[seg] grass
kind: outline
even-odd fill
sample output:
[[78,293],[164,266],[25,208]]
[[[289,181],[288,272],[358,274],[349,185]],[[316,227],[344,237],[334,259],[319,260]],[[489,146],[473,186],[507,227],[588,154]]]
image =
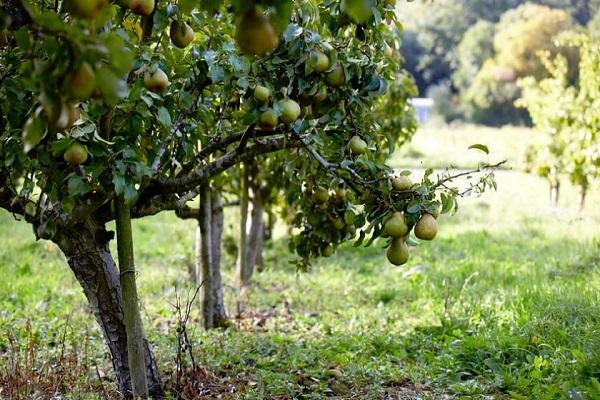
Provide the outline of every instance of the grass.
[[[494,160],[507,160],[506,167],[515,170],[524,170],[524,150],[531,144],[543,142],[544,138],[540,133],[530,128],[512,127],[494,128],[481,126],[467,125],[448,126],[431,123],[423,127],[409,144],[398,151],[389,162],[394,166],[445,168],[449,166],[455,166],[463,168],[475,168],[479,163]],[[489,147],[490,152],[489,156],[477,150],[467,150],[471,144],[483,144]]]
[[[204,398],[259,399],[382,399],[386,398],[443,399],[600,399],[600,243],[597,228],[600,222],[600,191],[593,192],[583,213],[578,213],[576,191],[566,185],[559,207],[549,206],[546,183],[534,176],[504,170],[497,174],[499,192],[463,200],[458,215],[441,217],[438,239],[412,249],[411,261],[402,268],[391,267],[385,260],[381,242],[365,249],[344,245],[332,258],[318,261],[311,272],[298,274],[287,262],[293,257],[286,251],[284,237],[272,242],[266,252],[266,271],[256,275],[253,289],[245,295],[247,307],[235,329],[202,332],[197,326],[197,311],[190,327],[197,362],[202,366],[187,378],[200,379],[206,384],[194,390]],[[72,398],[97,398],[99,392],[112,393],[110,364],[101,341],[101,335],[86,307],[85,299],[57,249],[46,242],[33,242],[30,228],[3,212],[0,216],[0,233],[4,244],[0,250],[0,386],[0,397],[11,397],[1,391],[15,382],[15,364],[29,381],[22,384],[19,397],[43,397],[56,392]],[[184,297],[192,290],[187,269],[193,258],[194,223],[179,221],[169,213],[135,222],[135,242],[144,322],[167,380],[172,374],[176,346],[174,304],[177,294]],[[462,152],[450,153],[431,162],[434,167],[450,160],[467,167],[463,143],[472,143],[472,131],[451,133]],[[232,282],[232,256],[224,257],[228,308],[235,311],[237,292]],[[489,144],[491,148],[519,149],[510,130],[503,147]],[[432,134],[427,130],[417,133],[415,147]],[[421,166],[419,160],[401,158],[403,165]],[[491,129],[484,134],[493,137]]]

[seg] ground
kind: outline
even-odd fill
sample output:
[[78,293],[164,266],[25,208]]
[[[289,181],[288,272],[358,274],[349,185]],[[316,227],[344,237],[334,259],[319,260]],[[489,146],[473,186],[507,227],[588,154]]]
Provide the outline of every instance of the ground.
[[[600,399],[600,281],[599,190],[592,192],[585,209],[579,213],[577,192],[566,184],[559,206],[550,206],[545,181],[520,171],[520,157],[526,144],[539,139],[539,134],[527,129],[431,128],[421,129],[412,144],[392,158],[395,167],[470,166],[482,155],[465,147],[475,142],[490,145],[489,162],[508,157],[510,169],[497,173],[498,191],[462,201],[458,214],[441,216],[439,238],[412,249],[411,261],[401,268],[387,264],[381,242],[365,249],[345,245],[331,258],[318,261],[309,273],[296,273],[281,236],[266,251],[265,271],[255,276],[255,284],[248,293],[238,294],[232,282],[232,257],[225,256],[226,294],[230,313],[236,315],[236,298],[243,297],[248,304],[232,329],[204,333],[198,326],[196,310],[188,326],[197,368],[186,375],[187,392],[203,398],[248,399],[474,399]],[[35,242],[29,227],[0,212],[0,364],[0,398],[48,398],[55,393],[67,398],[114,397],[109,360],[83,295],[57,249],[46,241]],[[195,225],[190,221],[180,222],[170,213],[135,222],[135,242],[144,321],[166,380],[175,381],[176,325],[175,298],[186,299],[192,292],[188,269],[193,260]],[[432,147],[435,159],[423,158]]]

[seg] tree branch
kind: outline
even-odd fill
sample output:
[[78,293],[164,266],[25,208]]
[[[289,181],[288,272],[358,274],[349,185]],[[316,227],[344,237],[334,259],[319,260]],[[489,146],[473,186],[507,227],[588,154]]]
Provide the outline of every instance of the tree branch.
[[[139,199],[151,199],[157,196],[179,193],[187,193],[184,198],[189,199],[194,198],[197,194],[195,190],[203,180],[208,179],[224,171],[240,162],[251,160],[260,155],[275,152],[280,150],[299,147],[300,143],[296,141],[285,138],[275,138],[260,142],[255,144],[244,149],[237,148],[211,162],[188,173],[182,176],[162,178],[157,178],[151,181],[141,194]],[[179,202],[180,207],[184,205],[181,198]]]

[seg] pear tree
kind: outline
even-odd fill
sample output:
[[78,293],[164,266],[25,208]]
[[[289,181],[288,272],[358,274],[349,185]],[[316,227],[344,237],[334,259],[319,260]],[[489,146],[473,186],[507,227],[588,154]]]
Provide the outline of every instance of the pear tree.
[[[6,0],[0,8],[0,30],[3,39],[0,54],[0,206],[33,227],[34,236],[57,243],[82,288],[101,329],[111,357],[119,391],[129,397],[162,397],[164,390],[154,354],[141,324],[131,221],[162,212],[184,210],[189,201],[199,197],[204,245],[210,249],[212,198],[231,178],[233,168],[258,159],[275,157],[282,167],[279,181],[286,184],[285,202],[294,210],[289,248],[298,255],[298,268],[308,268],[314,257],[331,255],[342,242],[355,239],[357,245],[372,243],[381,236],[390,250],[392,263],[402,264],[408,256],[405,238],[386,235],[383,229],[388,217],[401,213],[409,231],[428,213],[453,211],[459,191],[450,186],[451,176],[434,178],[431,170],[409,187],[393,185],[394,172],[384,161],[415,126],[406,99],[414,93],[409,79],[398,78],[399,58],[386,55],[401,31],[393,2],[353,0],[317,3],[282,0],[229,1],[77,0],[50,3],[39,0]],[[388,131],[378,109],[384,95],[395,79],[395,120],[402,128]],[[422,237],[433,238],[433,222],[427,217]],[[118,265],[114,259],[108,244],[117,236]],[[492,185],[487,176],[481,180],[481,188]],[[106,226],[115,220],[116,235]],[[205,307],[213,306],[207,292]],[[211,253],[202,254],[208,265]]]

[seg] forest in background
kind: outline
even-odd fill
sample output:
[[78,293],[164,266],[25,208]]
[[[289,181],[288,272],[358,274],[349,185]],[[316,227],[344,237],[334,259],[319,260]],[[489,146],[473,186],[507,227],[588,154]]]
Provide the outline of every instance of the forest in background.
[[539,56],[541,52],[547,51],[553,55],[562,54],[569,60],[571,83],[577,85],[578,51],[572,47],[556,45],[556,40],[569,33],[588,33],[594,39],[600,37],[600,0],[541,0],[537,1],[505,0],[437,0],[433,2],[427,1],[403,2],[398,4],[400,18],[406,22],[401,52],[406,62],[405,66],[413,76],[422,96],[433,97],[436,101],[435,111],[447,121],[462,120],[489,125],[520,124],[531,125],[531,118],[526,110],[516,107],[514,103],[522,95],[518,83],[521,78],[532,76],[540,80],[548,74]]

